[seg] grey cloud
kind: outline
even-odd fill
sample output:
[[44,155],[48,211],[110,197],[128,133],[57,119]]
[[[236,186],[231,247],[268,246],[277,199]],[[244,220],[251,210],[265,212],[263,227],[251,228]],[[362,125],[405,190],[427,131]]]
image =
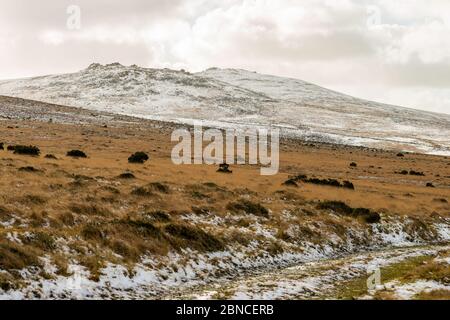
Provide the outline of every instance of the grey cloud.
[[[450,60],[445,58],[450,50],[450,41],[438,41],[448,32],[449,24],[443,23],[445,8],[450,8],[449,2],[434,0],[422,4],[418,1],[354,0],[321,1],[313,0],[296,1],[290,0],[257,1],[183,0],[162,1],[150,0],[60,0],[56,1],[2,0],[0,4],[0,79],[79,70],[96,61],[103,63],[118,61],[122,63],[149,66],[183,67],[195,71],[212,66],[241,68],[299,78],[336,89],[343,88],[356,95],[382,101],[388,89],[398,104],[409,104],[407,90],[429,90],[423,108],[433,110],[442,110],[444,104],[450,112],[450,95],[440,94],[438,99],[430,99],[431,92],[450,85]],[[66,7],[73,3],[82,8],[82,29],[73,33],[66,28]],[[370,29],[367,25],[369,4],[379,9],[381,24]],[[43,36],[47,32],[53,32],[57,39],[53,43]],[[441,21],[439,25],[426,25],[430,21]],[[106,34],[95,35],[96,27]]]

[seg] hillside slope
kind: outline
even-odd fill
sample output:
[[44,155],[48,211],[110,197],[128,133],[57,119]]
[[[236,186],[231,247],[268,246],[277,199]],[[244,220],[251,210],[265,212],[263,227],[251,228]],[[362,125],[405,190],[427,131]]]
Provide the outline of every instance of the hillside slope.
[[274,126],[282,128],[284,134],[310,140],[404,150],[440,154],[450,154],[450,116],[381,104],[351,97],[299,80],[260,74],[243,70],[213,68],[197,74],[166,69],[150,69],[133,66],[127,67],[117,63],[108,65],[94,64],[78,73],[45,76],[27,79],[0,81],[0,94],[99,111],[104,111],[150,119],[186,123],[191,123],[195,120],[203,120],[206,125],[221,127],[250,126]]

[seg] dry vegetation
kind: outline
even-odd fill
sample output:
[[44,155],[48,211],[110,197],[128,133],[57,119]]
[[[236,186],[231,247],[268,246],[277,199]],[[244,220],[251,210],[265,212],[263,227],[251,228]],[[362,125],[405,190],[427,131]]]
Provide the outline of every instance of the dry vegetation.
[[[416,232],[431,232],[428,221],[450,216],[450,158],[408,154],[398,158],[395,153],[364,149],[304,144],[294,141],[283,141],[280,174],[273,177],[260,176],[256,166],[232,166],[232,174],[222,174],[213,166],[175,166],[170,161],[170,128],[146,127],[140,124],[127,126],[66,125],[25,121],[1,121],[0,134],[5,150],[0,150],[0,269],[9,272],[0,274],[0,287],[5,289],[18,285],[13,279],[22,268],[43,266],[40,257],[48,256],[57,267],[60,274],[66,274],[68,262],[76,261],[89,269],[94,280],[107,262],[121,263],[131,267],[144,256],[159,256],[189,248],[201,252],[219,251],[231,246],[245,246],[257,238],[268,253],[276,254],[305,240],[315,243],[328,242],[323,236],[331,232],[344,240],[352,228],[370,232],[370,224],[379,222],[380,216],[410,216],[417,220]],[[310,183],[330,179],[351,182],[355,189]],[[133,161],[128,162],[130,155],[137,151],[150,155],[150,161]],[[33,154],[6,149],[10,146],[37,146],[40,152],[33,148]],[[399,176],[396,172],[404,168],[426,173],[422,175]],[[250,233],[259,226],[271,231],[272,239],[261,233]],[[291,177],[303,174],[316,180],[293,179],[291,183],[284,183]],[[426,188],[428,182],[433,182],[436,188]],[[214,218],[220,218],[220,223],[213,224]]]

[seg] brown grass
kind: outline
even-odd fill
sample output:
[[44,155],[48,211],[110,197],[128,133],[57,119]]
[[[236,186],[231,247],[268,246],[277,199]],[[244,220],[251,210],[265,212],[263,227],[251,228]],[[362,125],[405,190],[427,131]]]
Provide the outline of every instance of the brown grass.
[[[342,201],[352,208],[367,208],[375,212],[392,215],[409,215],[417,219],[410,232],[423,230],[432,216],[450,217],[450,206],[448,202],[434,199],[450,199],[448,171],[450,161],[443,157],[410,154],[400,159],[395,153],[322,145],[314,147],[291,141],[284,141],[281,147],[280,174],[271,177],[261,176],[258,166],[233,166],[233,173],[229,175],[217,173],[217,166],[196,165],[174,166],[171,161],[170,128],[152,128],[143,123],[104,128],[94,125],[66,125],[25,121],[8,121],[0,122],[0,134],[7,145],[37,145],[44,154],[53,154],[59,161],[42,157],[26,157],[0,149],[0,222],[12,224],[7,227],[0,225],[0,269],[13,270],[40,264],[38,257],[49,254],[64,274],[68,258],[75,259],[87,267],[96,275],[106,262],[121,259],[132,264],[145,254],[164,255],[171,251],[189,247],[201,251],[221,250],[232,244],[247,244],[253,239],[238,228],[251,229],[255,221],[274,231],[278,241],[267,244],[266,250],[274,254],[283,251],[283,242],[294,242],[306,239],[320,244],[328,230],[346,237],[345,228],[355,225],[345,217],[333,218],[316,208],[318,201]],[[282,185],[291,175],[305,174],[309,177],[334,177],[340,181],[349,180],[355,184],[356,190],[301,183],[295,188]],[[184,214],[194,214],[200,217],[227,217],[228,212],[233,219],[228,217],[225,224],[214,228],[183,219]],[[152,159],[141,165],[128,164],[128,156],[136,150],[146,150]],[[74,253],[71,257],[60,255],[54,248],[59,239],[63,239]],[[25,234],[35,235],[19,244],[6,240],[6,234],[15,231],[21,238]],[[66,157],[66,150],[79,149],[85,151],[90,157],[77,159]],[[394,174],[404,167],[426,173],[427,177]],[[426,188],[425,183],[432,173],[440,176],[433,179],[436,188]],[[286,224],[282,215],[285,210],[292,213],[294,219]],[[132,172],[136,179],[119,179],[120,175]],[[295,234],[289,235],[286,230],[293,225],[299,227]],[[350,170],[348,164],[354,161],[359,167]],[[38,169],[21,171],[17,169],[27,167]],[[0,283],[9,283],[4,278]],[[236,228],[229,232],[229,226]]]

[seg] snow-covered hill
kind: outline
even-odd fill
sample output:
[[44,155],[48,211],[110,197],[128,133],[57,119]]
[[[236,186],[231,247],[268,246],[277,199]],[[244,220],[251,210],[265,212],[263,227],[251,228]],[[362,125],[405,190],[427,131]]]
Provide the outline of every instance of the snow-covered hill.
[[284,134],[301,137],[305,139],[386,148],[394,148],[440,154],[450,154],[450,116],[386,105],[355,98],[299,80],[260,74],[243,70],[213,68],[196,74],[166,69],[150,69],[133,66],[127,67],[117,63],[107,65],[93,64],[86,69],[72,74],[54,75],[25,79],[0,81],[0,94],[58,104],[158,120],[191,123],[195,120],[203,120],[206,125],[221,127],[248,126],[278,126]]

